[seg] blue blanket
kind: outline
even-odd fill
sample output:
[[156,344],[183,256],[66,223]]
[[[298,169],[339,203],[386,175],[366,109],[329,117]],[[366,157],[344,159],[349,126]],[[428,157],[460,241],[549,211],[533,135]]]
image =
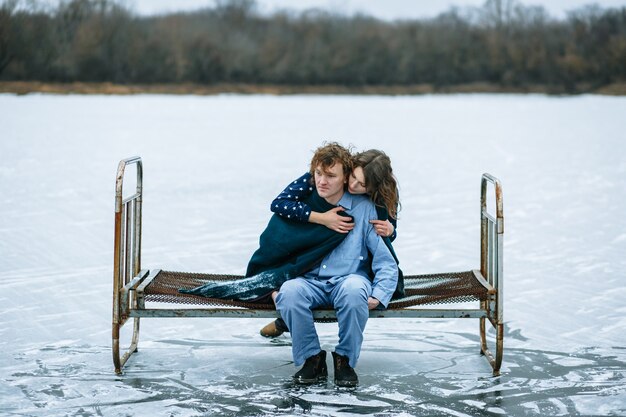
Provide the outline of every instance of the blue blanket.
[[[191,289],[179,289],[181,293],[200,295],[211,298],[226,299],[244,301],[254,301],[265,297],[273,291],[279,288],[286,280],[299,276],[312,269],[345,238],[345,234],[337,233],[319,224],[297,222],[274,214],[259,239],[260,246],[253,255],[248,265],[245,278],[233,281],[213,282]],[[304,200],[315,212],[325,212],[336,207],[326,202],[315,190]]]

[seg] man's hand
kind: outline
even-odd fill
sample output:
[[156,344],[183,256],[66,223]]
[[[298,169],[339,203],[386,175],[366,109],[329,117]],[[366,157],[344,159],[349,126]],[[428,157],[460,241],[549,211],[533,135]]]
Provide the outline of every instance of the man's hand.
[[381,302],[377,299],[373,297],[369,297],[368,300],[368,309],[371,310],[376,308],[380,303]]
[[370,222],[373,226],[377,234],[382,237],[388,237],[392,235],[394,231],[394,226],[388,221],[390,220],[370,220]]
[[337,207],[323,213],[312,212],[309,218],[309,222],[315,223],[323,225],[332,230],[341,233],[347,233],[355,227],[351,217],[343,216],[339,215],[338,212],[346,210],[342,207]]

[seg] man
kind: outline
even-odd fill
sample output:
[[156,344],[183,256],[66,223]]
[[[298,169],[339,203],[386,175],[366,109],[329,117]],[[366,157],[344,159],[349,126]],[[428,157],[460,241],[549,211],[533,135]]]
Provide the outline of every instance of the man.
[[[294,376],[295,383],[310,384],[327,377],[326,354],[321,348],[314,324],[312,309],[324,306],[331,306],[336,310],[339,328],[339,342],[333,353],[335,383],[340,386],[357,386],[358,378],[354,369],[358,360],[363,339],[363,333],[369,315],[368,310],[376,308],[380,304],[386,307],[396,288],[398,273],[397,264],[383,240],[376,233],[369,221],[378,219],[374,204],[366,197],[345,192],[351,165],[349,151],[337,144],[333,143],[318,148],[310,164],[318,194],[330,204],[343,207],[346,213],[354,218],[354,227],[340,244],[325,257],[320,264],[302,276],[286,281],[282,286],[276,298],[277,309],[289,328],[292,338],[292,350],[295,366],[303,366]],[[368,277],[371,270],[374,276],[373,281]]]

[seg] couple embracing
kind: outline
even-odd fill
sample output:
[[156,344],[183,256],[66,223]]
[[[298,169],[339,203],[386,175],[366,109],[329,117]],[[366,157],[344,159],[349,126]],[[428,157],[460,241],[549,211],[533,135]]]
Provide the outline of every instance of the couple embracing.
[[398,205],[398,190],[388,157],[382,151],[370,150],[352,156],[349,150],[336,143],[328,143],[316,150],[310,165],[310,171],[290,184],[272,203],[271,209],[275,214],[260,238],[260,247],[252,256],[245,279],[226,285],[211,284],[191,291],[204,296],[249,300],[270,294],[281,317],[263,328],[260,334],[273,338],[288,330],[291,334],[294,365],[303,367],[293,376],[296,383],[307,385],[327,378],[326,352],[321,349],[313,318],[313,309],[325,307],[335,308],[339,329],[339,340],[333,353],[334,380],[337,385],[350,387],[359,384],[355,368],[359,357],[369,310],[386,307],[392,298],[403,294],[401,274],[391,242],[394,238]]

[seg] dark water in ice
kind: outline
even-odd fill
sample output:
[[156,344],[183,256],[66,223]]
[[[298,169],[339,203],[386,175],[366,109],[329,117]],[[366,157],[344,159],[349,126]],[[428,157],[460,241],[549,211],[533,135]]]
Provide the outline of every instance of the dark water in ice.
[[[0,415],[70,416],[178,415],[368,415],[373,416],[626,415],[626,121],[626,99],[590,96],[567,98],[506,95],[463,95],[407,97],[310,97],[24,96],[0,95],[0,366]],[[362,384],[355,390],[337,389],[332,382],[308,387],[293,386],[289,337],[266,340],[257,334],[265,319],[143,319],[139,349],[120,376],[114,375],[110,347],[114,177],[118,160],[136,154],[143,156],[145,167],[143,267],[204,272],[242,273],[269,216],[267,205],[291,178],[304,172],[312,151],[324,138],[354,144],[358,149],[381,148],[389,153],[401,185],[402,209],[396,248],[405,274],[463,270],[479,267],[479,175],[488,171],[503,181],[505,212],[505,353],[502,376],[493,378],[486,360],[479,355],[478,324],[475,320],[370,320],[357,372]],[[320,324],[322,347],[331,351],[337,339],[335,324]]]

